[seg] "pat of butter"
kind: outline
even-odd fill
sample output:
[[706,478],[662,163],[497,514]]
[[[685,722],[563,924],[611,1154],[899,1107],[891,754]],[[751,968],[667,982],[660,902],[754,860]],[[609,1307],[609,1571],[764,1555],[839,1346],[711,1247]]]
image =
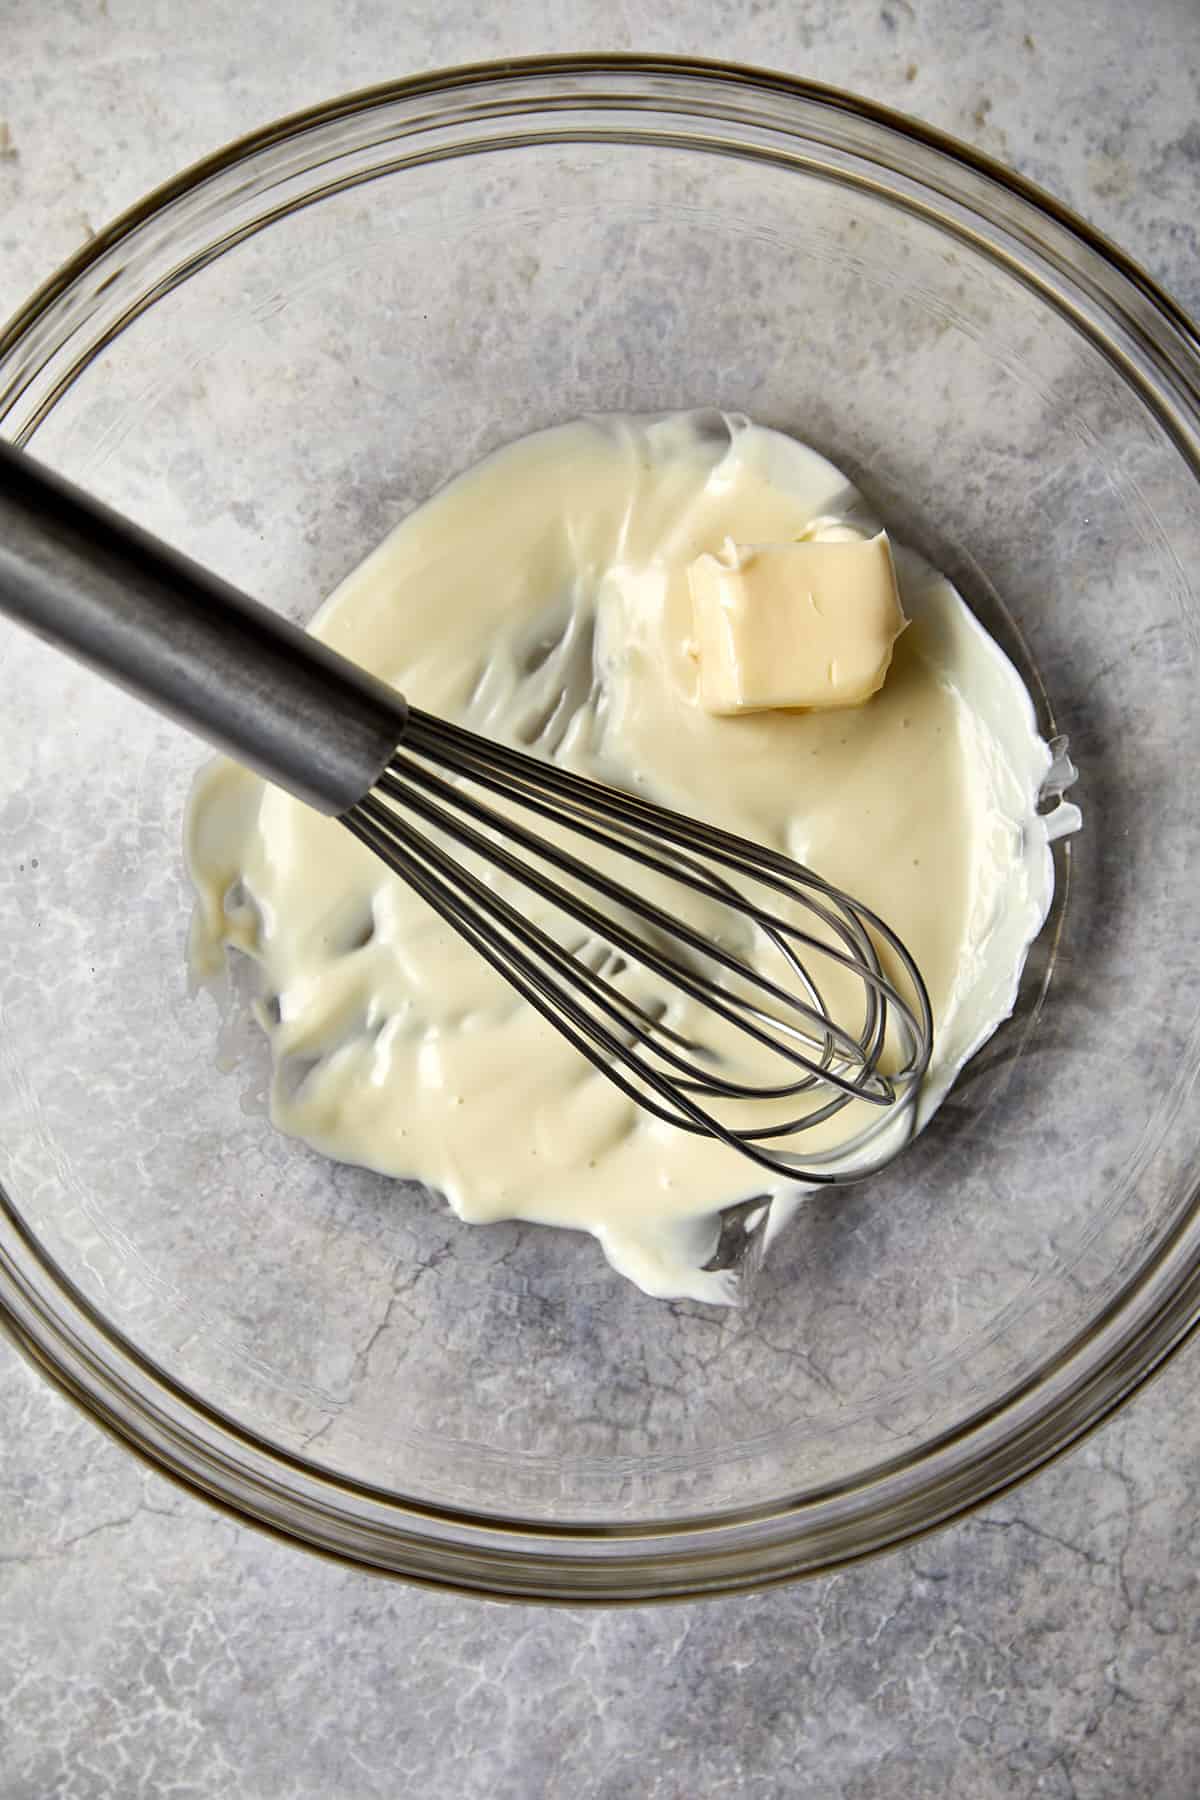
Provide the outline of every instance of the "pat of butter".
[[699,664],[699,699],[707,711],[720,714],[779,708],[829,708],[859,705],[881,687],[889,666],[894,642],[907,623],[900,602],[887,533],[873,537],[739,546],[728,538],[721,552],[697,557],[688,568],[693,611],[694,652]]

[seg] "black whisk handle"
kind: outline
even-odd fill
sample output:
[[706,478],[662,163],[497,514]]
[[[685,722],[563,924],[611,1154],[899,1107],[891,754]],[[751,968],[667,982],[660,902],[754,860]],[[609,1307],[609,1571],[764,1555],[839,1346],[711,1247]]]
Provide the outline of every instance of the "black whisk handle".
[[10,444],[0,441],[0,612],[103,675],[325,814],[344,814],[372,787],[405,732],[408,706],[393,690],[308,634],[109,509]]

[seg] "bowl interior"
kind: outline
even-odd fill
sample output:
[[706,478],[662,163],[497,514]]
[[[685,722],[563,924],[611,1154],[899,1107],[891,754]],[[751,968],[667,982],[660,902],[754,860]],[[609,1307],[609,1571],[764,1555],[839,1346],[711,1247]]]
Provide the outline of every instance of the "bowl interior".
[[[934,1125],[894,1170],[862,1189],[812,1200],[775,1246],[750,1306],[731,1313],[653,1302],[616,1277],[588,1239],[523,1226],[465,1227],[432,1195],[328,1162],[273,1133],[264,1111],[265,1048],[234,1007],[188,991],[181,813],[202,748],[13,631],[1,628],[0,903],[8,949],[0,975],[0,1178],[33,1235],[105,1318],[175,1379],[249,1433],[349,1480],[436,1506],[554,1521],[661,1521],[804,1498],[927,1447],[1056,1362],[1193,1202],[1199,932],[1189,882],[1200,829],[1192,799],[1200,516],[1194,483],[1158,413],[1096,336],[1002,257],[902,199],[900,180],[849,181],[835,154],[773,159],[747,125],[741,156],[675,137],[571,142],[566,130],[461,154],[399,159],[383,128],[349,145],[313,133],[195,194],[120,263],[125,328],[94,350],[37,421],[33,449],[217,570],[299,619],[411,506],[495,444],[584,412],[721,405],[797,434],[852,472],[894,531],[940,561],[1027,674],[1047,733],[1069,733],[1086,829],[1058,863],[1059,902],[1028,966],[1018,1011],[963,1077]],[[10,407],[6,432],[33,418],[32,400]]]

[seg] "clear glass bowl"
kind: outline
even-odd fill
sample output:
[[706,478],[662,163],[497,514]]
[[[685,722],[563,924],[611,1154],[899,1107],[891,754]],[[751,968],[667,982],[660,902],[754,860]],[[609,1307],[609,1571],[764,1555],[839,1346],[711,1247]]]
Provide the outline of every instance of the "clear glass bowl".
[[1200,362],[1191,326],[1120,253],[1013,175],[914,123],[805,82],[713,65],[589,58],[482,67],[388,85],[270,127],[185,174],[114,224],[36,295],[0,338],[0,428],[187,550],[298,618],[409,508],[494,444],[584,411],[721,405],[799,434],[853,473],[893,527],[943,564],[1024,668],[1048,733],[1070,733],[1086,827],[1059,863],[1059,903],[1028,967],[1017,1014],[969,1069],[931,1130],[884,1179],[810,1203],[778,1243],[748,1308],[727,1313],[651,1301],[614,1276],[589,1240],[520,1226],[466,1228],[432,1196],[328,1163],[273,1133],[262,1111],[262,1044],[187,988],[180,812],[202,749],[12,630],[0,633],[0,909],[7,947],[0,976],[0,1308],[16,1340],[95,1417],[159,1467],[246,1519],[358,1564],[480,1592],[581,1601],[720,1592],[830,1567],[944,1522],[1060,1452],[1141,1381],[1195,1324],[1200,1296],[1197,1053],[1200,941],[1196,917]]

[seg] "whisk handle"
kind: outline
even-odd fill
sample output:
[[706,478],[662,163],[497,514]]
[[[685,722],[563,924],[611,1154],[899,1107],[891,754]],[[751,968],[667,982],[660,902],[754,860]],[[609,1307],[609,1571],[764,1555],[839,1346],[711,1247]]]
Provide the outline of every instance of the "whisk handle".
[[404,734],[408,707],[398,694],[341,655],[114,512],[13,446],[0,441],[0,614],[5,614],[324,813],[344,813],[369,791]]

